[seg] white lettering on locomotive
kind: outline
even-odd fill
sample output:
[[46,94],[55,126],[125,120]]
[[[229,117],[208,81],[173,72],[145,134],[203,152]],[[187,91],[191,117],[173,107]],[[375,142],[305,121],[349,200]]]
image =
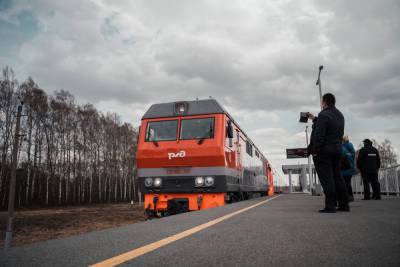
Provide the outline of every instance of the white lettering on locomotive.
[[168,157],[171,161],[172,158],[180,157],[184,157],[186,156],[186,152],[183,150],[180,151],[176,153],[168,153]]

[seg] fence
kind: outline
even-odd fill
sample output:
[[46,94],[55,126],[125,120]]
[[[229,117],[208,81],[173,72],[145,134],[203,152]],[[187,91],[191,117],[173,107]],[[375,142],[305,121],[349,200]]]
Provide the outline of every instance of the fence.
[[[395,195],[400,198],[400,165],[395,166],[386,168],[379,171],[379,180],[381,188],[381,194],[391,195]],[[361,176],[360,174],[356,174],[352,180],[352,187],[354,193],[363,194],[363,186]]]

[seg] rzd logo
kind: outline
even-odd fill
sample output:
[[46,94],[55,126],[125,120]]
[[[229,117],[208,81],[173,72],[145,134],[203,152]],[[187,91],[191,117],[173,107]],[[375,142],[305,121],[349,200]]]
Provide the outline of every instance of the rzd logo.
[[171,161],[172,158],[180,157],[184,157],[186,156],[186,152],[182,150],[183,151],[180,151],[176,153],[168,153],[168,157]]

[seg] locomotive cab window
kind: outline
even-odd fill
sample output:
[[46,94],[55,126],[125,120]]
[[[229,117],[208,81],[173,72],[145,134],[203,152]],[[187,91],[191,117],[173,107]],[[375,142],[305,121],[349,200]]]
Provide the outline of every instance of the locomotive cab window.
[[248,155],[253,156],[253,147],[251,143],[247,141],[246,142],[246,150],[247,154],[250,154]]
[[181,127],[180,138],[181,140],[198,139],[209,139],[214,137],[214,119],[215,118],[212,117],[208,118],[186,119],[185,119],[181,121]]
[[177,138],[177,132],[178,120],[167,120],[165,121],[161,121],[149,122],[148,121],[145,141],[149,142],[166,141],[176,140]]

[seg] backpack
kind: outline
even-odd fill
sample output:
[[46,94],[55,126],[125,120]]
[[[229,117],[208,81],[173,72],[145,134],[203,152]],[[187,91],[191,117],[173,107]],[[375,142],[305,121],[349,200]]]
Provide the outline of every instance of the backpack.
[[[342,152],[341,157],[340,166],[341,164],[341,170],[343,171],[347,170],[352,169],[353,166],[351,162],[348,157],[346,152]],[[346,147],[345,150],[346,151],[347,151]]]

